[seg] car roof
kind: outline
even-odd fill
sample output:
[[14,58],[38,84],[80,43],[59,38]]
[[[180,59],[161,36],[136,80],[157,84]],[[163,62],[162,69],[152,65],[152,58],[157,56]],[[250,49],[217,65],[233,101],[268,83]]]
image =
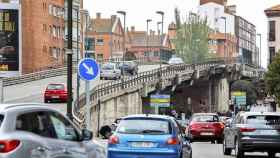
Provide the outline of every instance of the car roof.
[[11,110],[17,109],[18,110],[34,109],[49,110],[53,110],[57,111],[55,109],[47,106],[47,105],[39,103],[16,103],[14,104],[0,104],[0,113],[5,112]]
[[193,116],[202,115],[218,115],[215,113],[197,113],[193,114]]
[[137,114],[133,115],[130,115],[122,118],[124,119],[139,118],[149,118],[164,119],[168,119],[168,120],[172,119],[172,117],[164,115],[160,115],[148,114]]
[[280,116],[280,113],[278,112],[241,112],[240,114],[244,116],[260,115],[275,115]]

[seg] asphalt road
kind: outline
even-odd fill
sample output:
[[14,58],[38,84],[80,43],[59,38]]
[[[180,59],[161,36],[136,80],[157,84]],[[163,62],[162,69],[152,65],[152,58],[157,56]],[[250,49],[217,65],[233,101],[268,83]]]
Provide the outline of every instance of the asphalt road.
[[[221,144],[220,145],[208,143],[194,143],[192,144],[193,152],[193,158],[235,158],[235,151],[233,151],[231,156],[224,156],[223,153],[223,148]],[[267,158],[267,154],[265,153],[246,153],[246,158]],[[280,155],[278,155],[278,158],[280,158]]]
[[[43,103],[43,94],[48,83],[65,83],[66,85],[66,76],[56,76],[58,77],[54,77],[36,81],[5,87],[4,88],[4,103]],[[66,112],[66,104],[64,103],[50,103],[52,104],[47,104],[51,107],[53,107],[60,111],[64,113]],[[139,67],[139,72],[149,71],[154,69],[159,68],[159,65],[142,65],[140,66]],[[110,82],[107,80],[101,80],[97,79],[97,80],[91,82],[90,85],[91,89],[97,85],[106,82]],[[76,78],[77,80],[77,74],[73,74],[73,90],[74,96],[72,97],[76,98],[76,87],[77,83]],[[81,82],[80,93],[84,92],[85,88],[85,82],[81,80]]]

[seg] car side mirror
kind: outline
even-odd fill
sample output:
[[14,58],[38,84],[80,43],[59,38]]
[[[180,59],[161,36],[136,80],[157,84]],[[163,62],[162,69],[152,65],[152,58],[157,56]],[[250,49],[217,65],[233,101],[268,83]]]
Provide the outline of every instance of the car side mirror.
[[90,141],[93,137],[93,133],[90,131],[86,129],[83,129],[82,132],[82,140],[85,141]]

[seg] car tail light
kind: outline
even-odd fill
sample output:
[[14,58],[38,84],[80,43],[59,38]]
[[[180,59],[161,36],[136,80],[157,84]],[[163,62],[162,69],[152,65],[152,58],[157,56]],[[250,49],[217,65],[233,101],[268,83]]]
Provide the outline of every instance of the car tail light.
[[0,153],[6,153],[10,152],[14,150],[19,146],[20,142],[19,140],[0,140]]
[[177,138],[171,137],[173,138],[169,138],[167,141],[167,144],[170,145],[175,145],[179,144],[179,140]]
[[223,129],[225,127],[223,123],[215,123],[214,126],[220,129]]
[[109,138],[109,142],[107,143],[112,144],[118,144],[119,142],[119,138],[117,136],[113,135]]
[[240,128],[240,132],[242,133],[247,132],[253,132],[257,129],[253,128],[243,127],[244,128]]

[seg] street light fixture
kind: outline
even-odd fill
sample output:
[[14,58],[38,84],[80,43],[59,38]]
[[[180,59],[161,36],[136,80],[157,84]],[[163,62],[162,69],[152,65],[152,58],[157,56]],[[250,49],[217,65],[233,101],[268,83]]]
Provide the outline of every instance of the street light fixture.
[[161,39],[160,37],[161,41],[161,48],[159,53],[160,63],[160,80],[161,78],[162,73],[161,75],[162,68],[162,64],[161,57],[162,56],[161,52],[163,49],[163,33],[164,19],[164,12],[162,11],[158,11],[155,13],[161,15],[162,19],[161,23],[162,27],[161,34]]
[[[149,42],[148,44],[149,40],[149,23],[153,20],[151,19],[147,19],[146,21],[147,25],[147,29],[146,42],[146,49],[147,53],[149,49]],[[148,60],[149,58],[149,52],[148,54]]]
[[124,71],[123,67],[124,67],[125,54],[126,50],[125,46],[126,38],[124,37],[126,37],[125,33],[126,35],[126,12],[124,11],[117,11],[117,13],[123,16],[124,20],[124,28],[123,43],[123,48],[122,63],[121,71],[122,73],[122,85],[123,87],[124,79]]
[[259,48],[260,46],[259,55],[259,65],[261,68],[262,59],[261,61],[262,49],[262,35],[263,34],[259,33],[256,35],[259,36],[260,44]]
[[223,19],[225,23],[225,32],[224,30],[225,36],[224,49],[224,56],[226,62],[227,54],[227,47],[226,49],[227,45],[227,25],[226,27],[227,23],[227,18],[225,17],[220,17],[220,19]]
[[159,36],[161,31],[159,29],[159,25],[163,24],[161,23],[163,22],[157,22],[157,31]]

